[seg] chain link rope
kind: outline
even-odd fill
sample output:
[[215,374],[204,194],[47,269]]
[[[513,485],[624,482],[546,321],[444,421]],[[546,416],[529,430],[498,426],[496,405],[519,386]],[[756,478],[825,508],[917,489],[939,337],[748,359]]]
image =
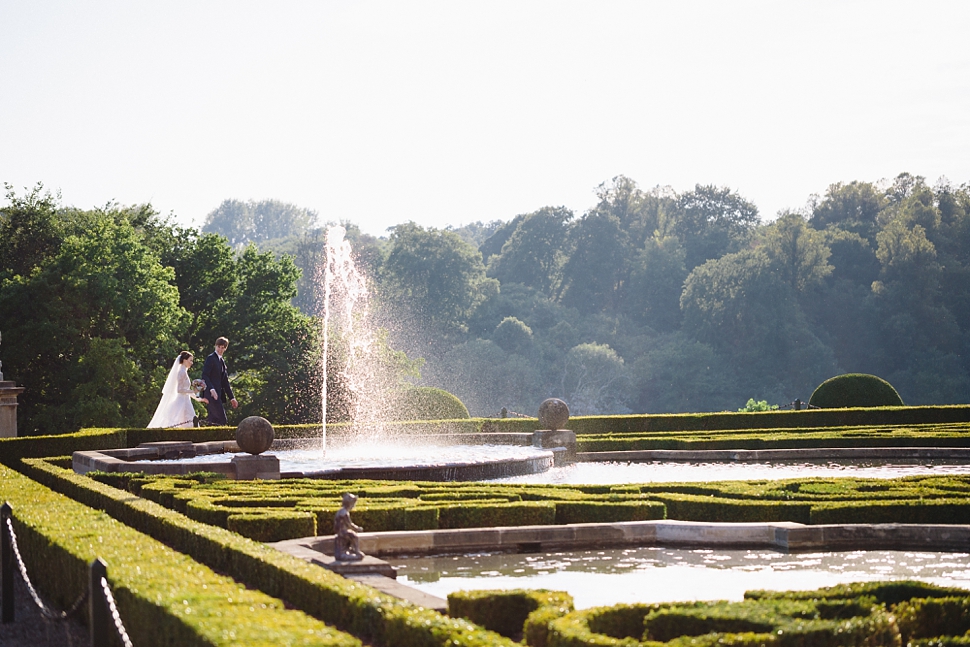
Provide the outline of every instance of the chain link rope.
[[41,614],[45,617],[52,620],[63,620],[68,618],[78,612],[87,599],[88,594],[86,590],[67,611],[59,612],[52,611],[43,603],[35,589],[28,575],[27,570],[20,553],[15,532],[12,523],[12,519],[8,517],[6,520],[7,527],[11,541],[11,546],[22,578],[35,604],[40,610]]
[[122,621],[108,583],[105,577],[101,577],[100,581],[116,631],[123,643],[125,647],[134,647],[127,633]]

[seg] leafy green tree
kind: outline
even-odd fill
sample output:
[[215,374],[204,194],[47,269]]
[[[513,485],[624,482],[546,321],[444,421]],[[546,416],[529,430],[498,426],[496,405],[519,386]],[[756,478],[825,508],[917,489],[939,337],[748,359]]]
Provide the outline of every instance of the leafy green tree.
[[503,247],[521,222],[526,216],[524,213],[515,217],[511,220],[505,223],[498,224],[491,233],[479,246],[479,250],[482,254],[483,260],[487,266],[490,262],[492,257],[500,254]]
[[527,415],[535,415],[539,405],[546,395],[543,390],[543,377],[538,366],[533,361],[521,355],[506,352],[491,340],[474,339],[457,345],[450,349],[436,365],[431,367],[425,380],[448,387],[466,405],[473,416],[497,417],[502,408]]
[[739,381],[730,362],[718,355],[710,345],[695,340],[680,332],[657,336],[645,351],[637,355],[631,369],[635,390],[634,409],[640,412],[661,413],[713,411],[728,410],[740,395]]
[[562,282],[560,290],[560,301],[564,306],[572,307],[584,312],[616,312],[621,303],[624,284],[631,266],[628,261],[629,237],[622,228],[619,218],[612,214],[601,214],[593,210],[582,217],[570,231],[568,247],[572,251],[562,270]]
[[610,183],[603,183],[598,186],[595,192],[599,200],[593,211],[600,215],[613,215],[619,220],[621,228],[625,231],[633,247],[637,247],[661,227],[666,213],[674,207],[673,197],[658,189],[651,192],[643,192],[634,180],[622,175],[613,178]]
[[513,352],[523,355],[527,355],[532,343],[533,334],[531,329],[525,323],[514,317],[506,317],[496,328],[492,336],[493,341],[507,352]]
[[520,283],[551,295],[559,283],[561,267],[565,259],[564,246],[567,234],[567,226],[574,214],[566,208],[546,207],[523,218],[503,246],[499,254],[491,258],[488,267],[488,275],[504,283]]
[[608,413],[627,413],[631,387],[629,372],[622,357],[606,344],[584,343],[570,349],[565,358],[560,388],[565,400],[569,405],[571,413],[575,415],[594,415]]
[[726,355],[749,381],[746,388],[770,395],[772,400],[783,401],[805,394],[835,369],[834,358],[829,350],[812,332],[790,289],[772,269],[766,255],[759,250],[730,254],[696,268],[687,278],[681,302],[684,318],[683,330],[700,341],[711,344],[718,352]]
[[880,212],[887,206],[888,202],[883,192],[871,183],[854,181],[847,184],[836,183],[829,186],[823,199],[814,204],[809,222],[810,226],[819,231],[833,226],[856,234],[873,243],[878,229],[877,218]]
[[458,227],[454,227],[450,226],[446,227],[446,231],[452,231],[464,240],[477,248],[481,246],[485,241],[506,225],[505,221],[497,220],[493,220],[488,222],[477,221]]
[[808,227],[801,215],[789,212],[781,215],[775,222],[765,228],[763,236],[763,248],[771,263],[782,279],[796,293],[802,293],[807,286],[819,283],[832,272],[833,268],[828,262],[831,252],[822,233]]
[[110,213],[87,213],[83,235],[66,235],[56,254],[26,276],[19,275],[0,282],[0,326],[5,332],[5,357],[10,375],[26,386],[19,412],[26,434],[68,432],[82,426],[145,424],[157,402],[158,392],[187,324],[187,314],[179,305],[171,269],[163,267],[127,221]]
[[657,231],[645,244],[634,261],[623,310],[636,322],[662,332],[670,332],[679,328],[681,317],[679,301],[684,282],[688,274],[685,265],[685,251],[674,236],[661,236]]
[[390,238],[390,251],[382,268],[381,290],[386,303],[396,303],[410,309],[419,321],[435,330],[447,333],[455,333],[464,331],[475,308],[487,298],[489,294],[498,290],[497,280],[487,278],[480,252],[452,232],[423,228],[411,222],[395,227]]
[[679,195],[665,233],[676,236],[684,247],[686,267],[689,271],[708,260],[741,250],[750,239],[755,227],[760,222],[756,206],[728,188],[697,184],[694,190]]
[[215,233],[226,237],[233,248],[240,249],[252,242],[259,243],[292,236],[299,237],[315,226],[317,215],[314,211],[274,200],[255,201],[251,200],[246,202],[231,199],[225,201],[208,215],[203,229],[204,233]]
[[56,253],[64,237],[59,224],[57,198],[48,192],[44,192],[42,184],[38,184],[22,198],[17,195],[10,184],[5,184],[9,206],[0,209],[0,277],[21,275],[26,277],[34,269]]

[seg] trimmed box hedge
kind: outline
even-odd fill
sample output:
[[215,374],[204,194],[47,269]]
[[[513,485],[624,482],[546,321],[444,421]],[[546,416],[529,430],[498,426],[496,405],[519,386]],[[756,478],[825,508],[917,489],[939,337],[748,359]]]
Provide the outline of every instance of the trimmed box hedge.
[[0,467],[0,500],[11,502],[18,544],[32,581],[57,608],[66,608],[86,589],[89,563],[99,556],[106,561],[108,577],[121,617],[134,644],[146,647],[153,645],[321,645],[359,647],[361,641],[299,611],[286,610],[282,601],[257,591],[247,589],[228,578],[103,514],[53,491],[8,468]]
[[459,591],[447,595],[449,616],[465,618],[511,639],[522,639],[532,647],[545,647],[549,621],[574,611],[573,598],[567,593],[558,591],[514,589],[510,590],[491,590]]
[[116,519],[188,555],[212,569],[226,574],[248,586],[284,600],[291,606],[376,646],[413,647],[482,647],[492,645],[514,647],[514,643],[503,637],[464,620],[450,618],[392,597],[265,545],[218,527],[198,522],[168,508],[50,464],[41,459],[27,459],[22,466],[30,477],[76,500],[104,511]]
[[[233,481],[197,475],[192,478],[177,476],[132,478],[94,474],[94,478],[127,485],[131,491],[202,522],[227,528],[231,516],[244,514],[288,520],[294,511],[314,513],[318,534],[329,534],[344,491],[356,493],[359,498],[354,514],[355,521],[369,531],[378,531],[611,522],[663,519],[708,522],[793,522],[813,525],[839,523],[970,523],[970,475],[923,475],[895,479],[817,478],[697,483],[661,483],[585,486],[507,484],[359,481],[329,481],[305,479],[274,481]],[[254,538],[264,537],[237,525],[238,532]],[[309,528],[293,524],[289,533],[303,532]]]
[[796,647],[900,647],[900,634],[893,616],[880,606],[843,602],[835,614],[831,604],[817,604],[810,600],[746,600],[742,602],[709,602],[631,605],[620,605],[573,612],[549,622],[548,647],[575,647],[591,645],[656,646],[660,645],[714,647],[725,645]]

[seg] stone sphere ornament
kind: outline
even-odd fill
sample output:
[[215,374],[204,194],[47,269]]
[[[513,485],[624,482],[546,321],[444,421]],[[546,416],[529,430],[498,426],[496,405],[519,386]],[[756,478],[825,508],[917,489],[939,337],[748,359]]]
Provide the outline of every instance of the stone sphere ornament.
[[240,421],[235,434],[235,439],[239,447],[243,451],[253,455],[261,454],[271,447],[275,436],[273,428],[270,422],[261,416],[250,416]]
[[555,398],[549,398],[542,402],[538,411],[538,422],[541,429],[555,430],[564,429],[569,419],[569,412],[568,405],[562,400]]

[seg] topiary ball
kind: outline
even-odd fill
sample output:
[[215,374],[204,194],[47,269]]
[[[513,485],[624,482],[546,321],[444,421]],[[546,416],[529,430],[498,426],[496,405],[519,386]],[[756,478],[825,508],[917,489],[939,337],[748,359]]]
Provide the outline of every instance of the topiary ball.
[[891,406],[903,406],[903,401],[892,385],[885,380],[873,375],[857,373],[839,375],[829,379],[820,384],[813,393],[808,404],[813,407],[826,408],[876,407]]
[[435,420],[468,419],[470,415],[465,405],[454,395],[442,389],[430,387],[410,387],[403,392],[398,401],[397,410],[394,415],[395,420]]
[[264,418],[257,416],[251,416],[242,420],[238,426],[235,435],[236,441],[242,451],[255,455],[260,454],[270,448],[275,436],[273,428],[270,422]]

